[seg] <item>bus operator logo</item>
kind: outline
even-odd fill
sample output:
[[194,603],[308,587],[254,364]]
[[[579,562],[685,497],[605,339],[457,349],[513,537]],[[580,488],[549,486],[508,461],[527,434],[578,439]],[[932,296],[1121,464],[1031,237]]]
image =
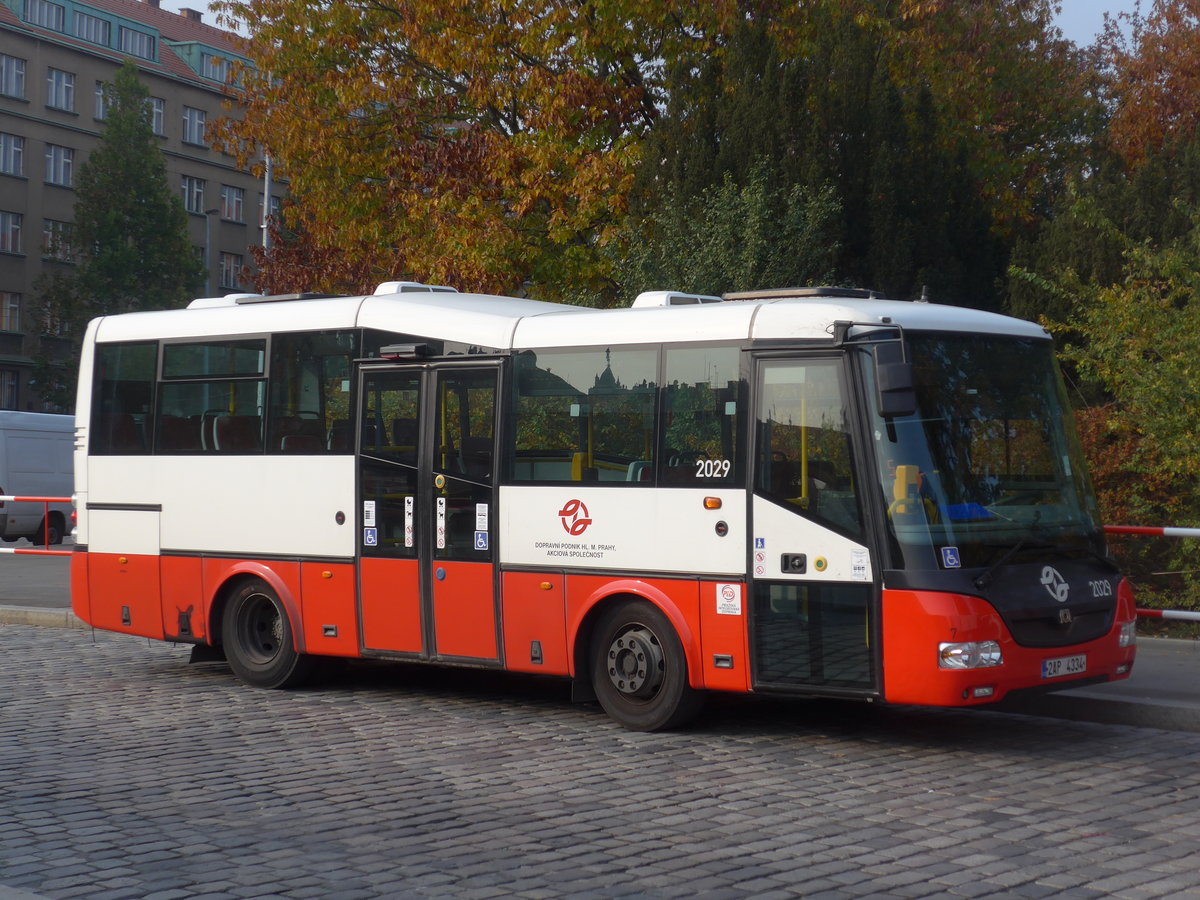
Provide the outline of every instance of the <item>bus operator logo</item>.
[[1042,569],[1041,582],[1051,596],[1060,603],[1066,602],[1069,594],[1069,585],[1059,571],[1051,566],[1047,565]]
[[580,536],[592,524],[592,520],[589,516],[588,510],[584,503],[576,498],[567,502],[558,513],[565,531],[572,536]]

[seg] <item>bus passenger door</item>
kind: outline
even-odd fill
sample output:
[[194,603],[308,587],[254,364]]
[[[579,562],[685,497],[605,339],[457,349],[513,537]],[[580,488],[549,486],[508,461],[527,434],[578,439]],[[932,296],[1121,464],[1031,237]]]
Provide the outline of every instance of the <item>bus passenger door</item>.
[[426,650],[423,628],[420,551],[424,538],[417,524],[418,507],[421,503],[418,431],[421,418],[423,371],[418,367],[403,369],[363,369],[360,380],[358,423],[358,503],[359,592],[362,647],[425,656]]
[[497,660],[498,648],[494,580],[494,455],[498,367],[493,363],[474,365],[426,363],[408,366],[364,367],[361,372],[359,426],[360,605],[363,649],[415,655],[427,659]]
[[751,613],[755,686],[853,694],[878,692],[878,595],[862,508],[864,504],[854,445],[844,360],[834,355],[760,358],[757,365],[754,493],[752,502]]

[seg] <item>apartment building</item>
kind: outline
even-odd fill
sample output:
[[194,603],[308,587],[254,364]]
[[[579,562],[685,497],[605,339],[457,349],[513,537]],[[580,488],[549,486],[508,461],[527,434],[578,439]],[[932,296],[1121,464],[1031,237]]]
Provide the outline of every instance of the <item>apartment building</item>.
[[267,193],[262,181],[237,168],[234,159],[211,148],[205,141],[205,127],[220,116],[236,114],[222,108],[223,90],[233,60],[244,60],[243,38],[205,23],[199,11],[186,9],[177,14],[160,8],[156,0],[0,0],[0,409],[49,410],[31,380],[35,357],[73,352],[71,342],[42,334],[35,283],[47,266],[70,265],[69,233],[76,197],[74,186],[77,173],[100,136],[105,113],[100,86],[111,80],[123,59],[133,57],[151,96],[154,132],[160,137],[170,183],[178,189],[188,215],[192,243],[207,272],[206,295],[245,289],[242,270],[252,263],[250,248],[261,243],[263,206],[276,210],[283,187],[274,184]]

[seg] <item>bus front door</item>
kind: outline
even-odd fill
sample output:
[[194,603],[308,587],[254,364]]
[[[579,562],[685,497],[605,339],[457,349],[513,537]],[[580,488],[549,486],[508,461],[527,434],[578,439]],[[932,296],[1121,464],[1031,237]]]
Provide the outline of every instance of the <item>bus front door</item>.
[[498,660],[495,578],[495,429],[498,368],[495,364],[427,364],[362,367],[359,386],[358,488],[359,600],[363,650],[444,660]]

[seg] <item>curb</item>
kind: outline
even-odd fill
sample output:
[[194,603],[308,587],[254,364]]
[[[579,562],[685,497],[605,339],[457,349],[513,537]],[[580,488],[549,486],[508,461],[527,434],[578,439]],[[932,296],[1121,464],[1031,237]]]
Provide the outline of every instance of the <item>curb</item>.
[[90,627],[74,615],[70,608],[36,608],[0,605],[0,625],[28,625],[85,629]]

